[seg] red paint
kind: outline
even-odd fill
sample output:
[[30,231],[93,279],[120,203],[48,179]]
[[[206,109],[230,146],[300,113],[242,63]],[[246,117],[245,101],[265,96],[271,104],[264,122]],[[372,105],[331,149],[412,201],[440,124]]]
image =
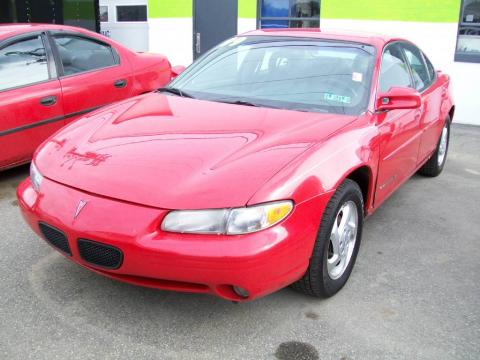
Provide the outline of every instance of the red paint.
[[[52,25],[23,24],[21,25],[0,25],[0,46],[11,38],[25,35],[45,33],[49,31],[61,31],[71,34],[79,34],[108,44],[117,52],[120,59],[119,65],[62,77],[52,76],[49,81],[39,84],[27,86],[9,90],[0,91],[0,150],[0,170],[30,161],[34,151],[43,141],[66,124],[80,117],[70,115],[102,106],[156,89],[163,86],[171,80],[171,69],[168,60],[162,55],[135,53],[116,42],[101,35],[80,28]],[[40,104],[39,100],[47,96],[56,96],[57,100],[56,104],[47,107]],[[116,88],[113,83],[118,80],[126,80],[126,86],[122,88]],[[2,132],[8,131],[15,129],[19,130],[2,136]],[[54,120],[47,124],[37,125],[46,120]],[[50,61],[53,68],[56,62]],[[27,125],[32,127],[24,129]]]
[[[372,86],[369,110],[360,116],[312,113],[224,104],[152,93],[133,98],[94,112],[56,134],[40,147],[35,156],[35,164],[45,177],[39,194],[33,190],[28,178],[18,189],[20,208],[29,225],[38,233],[38,220],[44,221],[64,231],[69,239],[73,253],[72,260],[107,276],[134,284],[172,290],[212,293],[227,299],[242,300],[231,291],[232,284],[249,290],[251,299],[276,291],[301,277],[308,265],[323,210],[339,184],[357,170],[363,168],[369,178],[365,208],[368,215],[420,167],[434,150],[446,117],[453,105],[449,90],[449,78],[442,74],[430,89],[419,95],[423,104],[420,108],[378,112],[375,107],[378,99],[376,85]],[[172,234],[160,231],[160,224],[169,209],[197,209],[237,207],[290,198],[295,204],[293,212],[282,222],[268,229],[247,235],[232,236]],[[117,270],[102,270],[86,264],[79,258],[75,241],[82,237],[121,248],[125,255],[124,265]],[[395,39],[324,34],[319,31],[261,31],[254,33],[354,40],[374,45],[378,51],[373,84],[377,83],[383,46]],[[80,200],[89,201],[76,220],[72,217]]]

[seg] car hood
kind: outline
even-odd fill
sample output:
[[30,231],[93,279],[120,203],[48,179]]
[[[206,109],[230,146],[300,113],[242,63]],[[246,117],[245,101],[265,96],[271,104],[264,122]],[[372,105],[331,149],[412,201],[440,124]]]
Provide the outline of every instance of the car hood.
[[41,173],[51,180],[88,192],[125,201],[166,209],[194,209],[244,206],[257,190],[288,163],[312,145],[323,140],[342,127],[353,121],[356,117],[252,107],[183,98],[157,93],[151,93],[127,100],[97,111],[71,124],[47,140],[36,153],[35,162]]

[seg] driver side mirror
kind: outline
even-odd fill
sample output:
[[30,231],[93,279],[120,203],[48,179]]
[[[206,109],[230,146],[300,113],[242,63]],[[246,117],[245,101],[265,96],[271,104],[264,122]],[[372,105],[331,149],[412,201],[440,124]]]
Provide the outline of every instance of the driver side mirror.
[[182,73],[186,68],[187,67],[180,65],[178,65],[171,68],[171,78],[172,80]]
[[393,87],[387,92],[378,94],[376,104],[376,111],[386,111],[402,109],[418,109],[421,105],[421,97],[419,93],[415,89],[404,87]]

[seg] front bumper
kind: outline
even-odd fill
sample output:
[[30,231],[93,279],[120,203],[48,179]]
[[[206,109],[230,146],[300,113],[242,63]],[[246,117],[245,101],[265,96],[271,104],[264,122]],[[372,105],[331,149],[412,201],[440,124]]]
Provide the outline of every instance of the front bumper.
[[[98,196],[65,186],[44,178],[40,193],[34,191],[29,178],[19,185],[17,192],[20,209],[26,221],[37,234],[43,237],[39,227],[40,221],[63,232],[68,240],[71,253],[69,259],[87,268],[103,275],[132,284],[167,290],[214,294],[223,298],[236,301],[249,300],[271,293],[292,283],[301,277],[307,268],[323,210],[330,196],[326,194],[298,205],[287,219],[273,227],[256,233],[236,236],[177,234],[160,231],[161,221],[168,211]],[[119,269],[108,269],[86,262],[79,254],[79,238],[119,248],[124,255]],[[233,285],[247,290],[250,295],[247,299],[238,296],[233,290]],[[80,201],[87,202],[80,213],[75,216]]]

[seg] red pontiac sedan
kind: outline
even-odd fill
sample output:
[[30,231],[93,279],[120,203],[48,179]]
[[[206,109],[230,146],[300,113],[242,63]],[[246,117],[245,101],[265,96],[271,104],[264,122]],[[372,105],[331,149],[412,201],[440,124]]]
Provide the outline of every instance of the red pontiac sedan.
[[15,166],[30,161],[36,147],[61,127],[86,113],[102,106],[159,88],[171,80],[171,71],[169,62],[164,56],[135,53],[108,38],[83,29],[66,26],[31,24],[0,25],[0,170]]
[[329,297],[339,291],[350,276],[360,245],[363,221],[415,172],[433,177],[440,174],[445,164],[454,109],[449,87],[449,77],[436,70],[422,51],[406,40],[376,36],[330,33],[304,29],[251,32],[224,42],[189,67],[164,89],[127,100],[88,115],[55,134],[38,149],[31,167],[31,176],[18,187],[20,210],[33,230],[67,258],[100,274],[133,284],[162,289],[213,294],[234,301],[246,301],[271,293],[288,285],[312,296]]

